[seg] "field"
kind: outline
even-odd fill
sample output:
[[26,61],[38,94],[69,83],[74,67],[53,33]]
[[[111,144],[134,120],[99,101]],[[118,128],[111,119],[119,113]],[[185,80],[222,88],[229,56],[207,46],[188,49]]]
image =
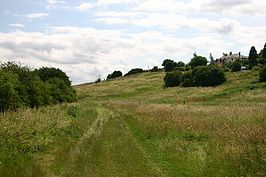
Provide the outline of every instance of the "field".
[[167,176],[190,177],[213,177],[266,176],[266,83],[257,83],[258,70],[241,72],[227,73],[227,82],[219,87],[163,88],[163,79],[165,72],[149,72],[120,78],[95,84],[81,85],[75,87],[78,94],[78,102],[74,104],[67,104],[35,109],[23,109],[16,112],[8,112],[0,115],[0,176],[99,176]]

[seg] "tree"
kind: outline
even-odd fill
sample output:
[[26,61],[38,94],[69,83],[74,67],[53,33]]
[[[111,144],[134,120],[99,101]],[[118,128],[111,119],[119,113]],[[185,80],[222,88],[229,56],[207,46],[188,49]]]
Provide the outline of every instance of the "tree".
[[52,78],[58,78],[63,80],[66,84],[66,85],[70,86],[71,84],[71,80],[70,82],[68,75],[67,77],[66,73],[61,70],[57,68],[53,68],[43,67],[39,69],[37,69],[33,72],[36,72],[37,74],[41,79],[41,80],[45,82],[46,81]]
[[249,64],[251,68],[255,66],[257,63],[257,51],[255,47],[253,45],[250,50],[248,60],[249,58]]
[[258,61],[259,63],[264,65],[265,63],[266,65],[266,42],[264,46],[265,47],[261,50],[260,54],[260,58],[259,56]]
[[203,87],[210,86],[216,86],[221,84],[226,81],[226,78],[224,73],[221,68],[214,66],[208,65],[210,66],[202,66],[194,68],[192,71],[189,71],[183,75],[183,83],[182,85],[186,87],[197,86],[205,86]]
[[122,72],[120,71],[114,71],[113,73],[108,75],[107,78],[107,80],[114,78],[121,77],[122,76]]
[[19,94],[17,89],[19,84],[18,75],[9,71],[1,70],[0,71],[0,111],[2,112],[9,109],[13,110],[17,108],[21,105]]
[[124,75],[126,76],[130,75],[144,72],[144,70],[140,68],[134,68],[136,69],[132,69],[127,73]]
[[154,72],[158,72],[159,70],[158,66],[155,66],[149,71]]
[[174,69],[177,65],[178,64],[174,61],[169,59],[165,59],[163,62],[162,67],[163,65],[166,72],[173,71]]
[[202,66],[206,66],[208,62],[206,58],[201,56],[198,56],[195,52],[194,55],[189,64],[189,65],[193,67]]
[[180,60],[177,64],[177,67],[184,67],[185,65],[185,63],[181,61]]
[[214,63],[214,59],[211,53],[210,54],[209,58],[210,60],[210,64],[213,65]]
[[262,82],[266,82],[266,64],[261,70],[259,76],[259,80]]
[[165,87],[170,87],[179,86],[181,84],[182,80],[182,73],[178,71],[173,71],[175,72],[170,72],[166,73],[165,78],[164,76]]
[[232,72],[236,72],[241,70],[241,65],[239,61],[236,61],[232,63],[231,70]]

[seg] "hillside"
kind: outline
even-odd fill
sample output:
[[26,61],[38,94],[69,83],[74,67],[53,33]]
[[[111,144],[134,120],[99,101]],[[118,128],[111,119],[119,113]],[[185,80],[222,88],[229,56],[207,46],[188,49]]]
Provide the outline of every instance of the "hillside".
[[0,131],[0,136],[3,140],[0,151],[0,176],[39,176],[191,176],[219,177],[230,176],[266,176],[266,137],[265,133],[266,123],[266,83],[256,83],[258,76],[258,71],[227,73],[227,81],[219,87],[163,88],[163,78],[165,73],[161,72],[137,74],[95,84],[75,86],[78,96],[78,103],[47,107],[36,110],[22,110],[15,113],[0,114],[0,123],[5,128]]

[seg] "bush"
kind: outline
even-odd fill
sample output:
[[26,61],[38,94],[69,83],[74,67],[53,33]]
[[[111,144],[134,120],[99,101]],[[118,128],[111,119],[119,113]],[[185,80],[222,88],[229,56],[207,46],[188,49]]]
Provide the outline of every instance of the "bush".
[[200,66],[202,67],[197,67],[195,68],[190,72],[185,73],[183,77],[183,83],[182,85],[186,87],[197,86],[216,86],[221,84],[226,81],[226,78],[224,73],[221,68],[220,68],[213,66]]
[[59,69],[51,68],[43,68],[33,71],[27,67],[23,67],[13,62],[9,62],[1,65],[0,68],[0,111],[2,112],[8,110],[15,110],[21,107],[38,107],[55,103],[62,102],[72,102],[76,100],[76,94],[74,89],[70,86],[70,82],[68,78],[64,72]]
[[107,77],[107,81],[109,79],[120,77],[122,76],[122,72],[120,71],[114,71],[113,73],[108,75]]
[[165,59],[163,62],[162,67],[163,65],[166,72],[173,71],[174,69],[177,65],[178,64],[174,61],[169,59]]
[[21,105],[22,105],[22,103],[19,98],[18,87],[19,80],[18,79],[18,75],[13,73],[9,71],[0,70],[0,111],[2,112],[9,109],[15,109]]
[[52,78],[58,78],[62,80],[67,84],[65,85],[71,86],[71,80],[70,82],[68,75],[67,77],[66,73],[61,70],[57,68],[53,68],[43,67],[39,69],[36,69],[35,71],[42,81],[44,81],[44,82]]
[[144,70],[140,68],[134,68],[136,69],[132,69],[126,74],[124,75],[126,76],[130,75],[144,72]]
[[232,63],[231,67],[231,71],[234,72],[241,71],[241,66],[240,62],[236,61]]
[[200,56],[199,56],[196,54],[194,54],[194,55],[189,64],[189,65],[193,67],[202,66],[206,66],[208,62],[207,59],[207,58]]
[[159,70],[158,66],[155,66],[149,71],[154,72],[158,72]]
[[259,76],[259,80],[262,82],[266,82],[266,66],[264,66],[261,70]]
[[176,71],[174,72],[170,72],[165,75],[164,79],[165,85],[166,87],[170,87],[179,86],[181,84],[182,80],[182,76],[181,72]]

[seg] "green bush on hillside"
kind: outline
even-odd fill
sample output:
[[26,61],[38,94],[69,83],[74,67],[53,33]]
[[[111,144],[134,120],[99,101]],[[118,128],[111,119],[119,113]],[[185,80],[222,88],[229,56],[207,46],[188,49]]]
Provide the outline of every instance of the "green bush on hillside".
[[210,66],[203,66],[194,68],[192,71],[189,71],[183,75],[183,84],[181,84],[185,87],[202,86],[206,87],[207,86],[216,86],[221,84],[225,82],[226,80],[225,74],[221,68],[214,66]]
[[113,73],[108,75],[107,77],[107,81],[109,79],[120,77],[122,76],[122,72],[120,71],[114,71]]
[[241,71],[241,63],[237,61],[236,61],[232,63],[231,67],[231,71],[234,72]]
[[126,76],[130,75],[144,72],[144,70],[140,68],[134,68],[136,69],[132,69],[127,73],[124,75]]
[[264,66],[261,70],[259,76],[259,80],[262,82],[266,82],[266,66]]
[[76,95],[75,90],[71,87],[71,83],[69,79],[65,73],[59,69],[51,68],[43,68],[36,70],[32,71],[27,67],[23,67],[13,62],[8,62],[0,65],[0,111],[2,112],[8,110],[15,110],[21,107],[38,107],[52,104],[57,103],[68,102],[72,102],[76,100]]
[[179,86],[181,84],[182,80],[182,73],[178,71],[173,71],[175,72],[170,72],[166,74],[164,78],[165,86],[166,87],[170,87]]

